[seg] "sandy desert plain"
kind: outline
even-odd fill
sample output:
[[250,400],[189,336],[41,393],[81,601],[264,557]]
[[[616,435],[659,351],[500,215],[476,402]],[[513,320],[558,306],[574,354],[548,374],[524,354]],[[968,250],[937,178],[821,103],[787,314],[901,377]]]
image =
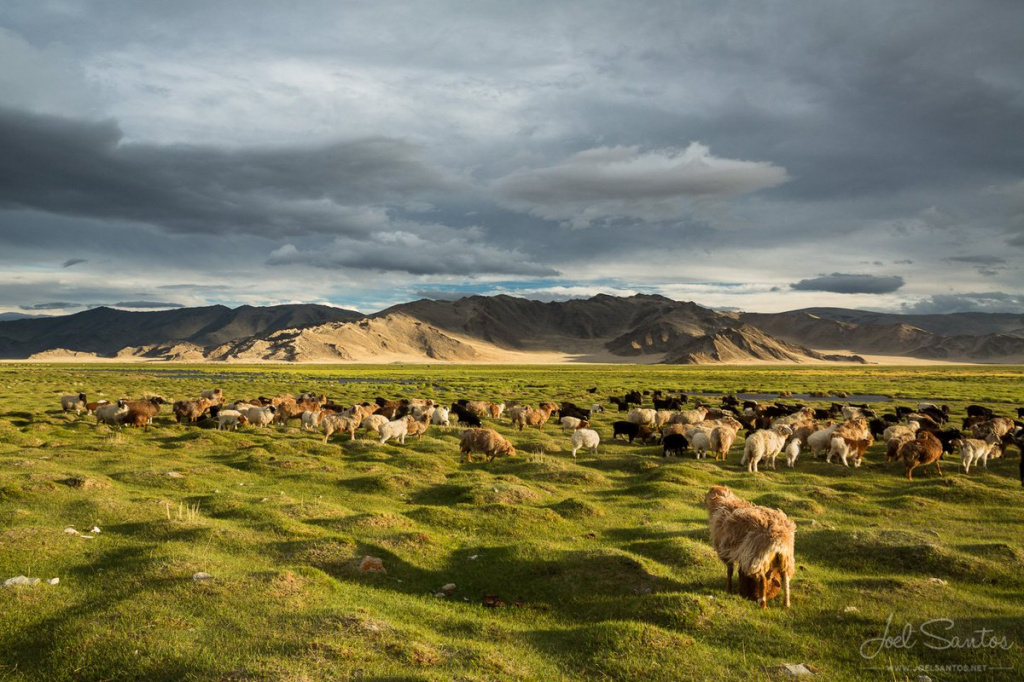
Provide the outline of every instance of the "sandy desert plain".
[[[886,463],[883,442],[873,445],[859,470],[802,455],[795,467],[749,473],[740,464],[742,436],[725,462],[661,456],[661,448],[611,439],[615,408],[592,419],[603,440],[596,454],[570,455],[569,438],[555,423],[518,432],[506,421],[484,420],[516,445],[517,457],[465,463],[458,455],[459,428],[435,428],[403,445],[305,432],[297,424],[231,432],[177,424],[166,407],[147,431],[97,426],[93,417],[60,411],[59,394],[85,392],[90,400],[159,394],[170,400],[196,397],[202,389],[221,387],[228,400],[315,390],[342,404],[388,398],[572,401],[585,407],[631,389],[681,391],[715,405],[724,393],[757,393],[762,400],[813,405],[871,400],[878,412],[924,400],[948,404],[956,424],[972,402],[1012,417],[1024,402],[1024,367],[999,365],[929,366],[346,365],[0,364],[0,581],[23,575],[40,583],[0,588],[0,680],[578,680],[784,680],[802,673],[809,680],[1019,680],[1024,673],[1024,509],[1017,448],[966,475],[947,454],[941,476],[920,470],[907,482],[901,462]],[[704,493],[722,483],[753,502],[782,509],[798,524],[792,609],[774,599],[765,610],[725,590],[725,569],[710,546]],[[386,572],[360,571],[364,556],[380,557]]]

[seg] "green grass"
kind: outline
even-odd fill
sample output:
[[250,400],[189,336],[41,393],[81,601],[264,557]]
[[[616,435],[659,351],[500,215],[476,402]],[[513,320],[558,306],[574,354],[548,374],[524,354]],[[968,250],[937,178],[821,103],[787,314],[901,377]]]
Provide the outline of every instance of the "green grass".
[[[519,457],[467,464],[458,458],[458,429],[431,431],[403,446],[337,436],[329,443],[294,426],[226,433],[174,424],[166,409],[149,432],[113,430],[59,411],[58,394],[85,391],[91,399],[158,393],[173,401],[219,385],[230,398],[316,390],[344,404],[377,396],[575,401],[583,406],[631,388],[886,395],[905,405],[920,397],[948,403],[959,418],[968,402],[979,402],[1011,416],[1024,399],[1021,367],[827,368],[572,366],[542,367],[450,366],[0,365],[0,580],[19,575],[61,579],[59,584],[0,589],[0,680],[145,679],[149,680],[494,679],[786,680],[781,664],[802,662],[826,680],[888,680],[1019,679],[1024,670],[1024,519],[1016,450],[965,477],[947,457],[945,478],[919,474],[909,483],[876,444],[859,470],[802,458],[797,467],[751,475],[739,467],[742,439],[726,463],[660,457],[660,449],[610,440],[613,411],[594,419],[603,441],[598,454],[570,458],[568,438],[554,425],[522,433],[489,421],[516,445]],[[784,510],[799,524],[792,610],[773,602],[766,612],[724,590],[724,569],[709,545],[702,494],[713,484],[727,484],[747,499]],[[949,618],[962,639],[985,627],[1014,645],[1012,649],[936,650],[923,641],[865,660],[860,643],[881,636],[891,613],[894,629]],[[926,672],[918,666],[990,666],[985,672]],[[387,574],[359,572],[364,555],[382,558]],[[64,533],[69,525],[86,534],[94,524],[103,531],[91,539]],[[450,597],[435,596],[447,582],[457,585]],[[210,573],[212,580],[192,581],[196,572]],[[483,606],[490,595],[505,606]]]

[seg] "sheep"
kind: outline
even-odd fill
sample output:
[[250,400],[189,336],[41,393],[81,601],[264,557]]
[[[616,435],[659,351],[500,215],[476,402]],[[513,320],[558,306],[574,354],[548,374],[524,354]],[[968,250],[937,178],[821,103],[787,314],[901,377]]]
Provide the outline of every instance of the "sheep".
[[886,461],[890,462],[899,457],[899,448],[905,443],[914,440],[916,435],[904,433],[891,438],[886,441]]
[[210,408],[213,402],[210,398],[203,398],[197,401],[187,400],[180,400],[173,403],[172,408],[178,423],[185,422],[189,424],[195,424],[198,419]]
[[758,472],[757,464],[763,459],[767,461],[771,468],[775,469],[775,459],[781,451],[787,438],[793,434],[789,426],[781,425],[770,430],[764,429],[756,431],[746,439],[741,465],[746,465],[748,472]]
[[940,461],[943,450],[941,442],[932,433],[925,431],[920,431],[913,440],[907,441],[900,446],[898,453],[900,458],[904,460],[906,467],[906,476],[908,480],[912,480],[911,471],[918,466],[925,466],[934,463],[939,476],[942,476]]
[[495,403],[485,401],[469,401],[465,404],[465,408],[479,418],[483,418],[490,417],[496,420],[502,411]]
[[574,431],[570,439],[572,446],[572,456],[576,460],[576,453],[581,448],[590,448],[592,453],[596,455],[598,446],[600,442],[599,434],[595,430],[586,428],[579,428]]
[[581,424],[586,423],[581,418],[567,416],[560,418],[560,422],[563,433],[580,428]]
[[380,435],[381,428],[390,421],[386,416],[378,412],[363,419],[360,427],[369,433]]
[[601,413],[605,412],[605,409],[603,405],[595,403],[590,406],[590,411],[592,414]]
[[407,435],[411,436],[415,435],[418,441],[425,432],[426,432],[430,425],[429,416],[425,414],[420,418],[415,418],[410,415],[408,418],[408,431]]
[[711,449],[710,434],[710,430],[698,429],[689,429],[684,436],[687,440],[690,447],[694,450],[696,459],[701,459]]
[[301,430],[317,431],[324,414],[324,410],[318,410],[314,411],[306,410],[300,416],[300,426]]
[[513,419],[513,424],[517,426],[520,431],[526,426],[537,426],[539,431],[558,407],[551,403],[541,403],[538,408],[527,408],[525,411],[517,413],[517,417]]
[[813,409],[804,407],[788,414],[782,415],[772,419],[771,424],[772,427],[785,425],[792,429],[795,424],[808,421],[813,419]]
[[656,427],[657,413],[655,410],[646,408],[636,408],[629,411],[627,415],[627,421],[643,426]]
[[102,424],[106,424],[120,427],[128,411],[125,400],[118,400],[116,403],[99,406],[94,412],[97,420],[97,425]]
[[493,460],[495,456],[500,455],[512,457],[516,455],[515,448],[496,431],[492,429],[476,428],[464,430],[460,437],[460,453],[465,456],[467,462],[471,462],[471,453],[475,451],[483,452],[489,461]]
[[85,407],[87,414],[94,414],[97,408],[109,404],[108,400],[103,399],[98,401],[92,402],[88,402]]
[[854,467],[860,467],[865,451],[872,444],[873,440],[869,433],[867,438],[857,439],[850,438],[838,432],[833,435],[830,444],[830,448],[826,460],[830,464],[833,456],[839,456],[844,466],[849,466],[848,459],[853,457]]
[[971,465],[980,461],[983,467],[987,469],[987,460],[995,447],[997,441],[993,440],[983,440],[971,438],[961,438],[954,442],[959,449],[961,454],[961,463],[966,474],[969,474],[969,469]]
[[705,504],[708,510],[712,546],[727,568],[727,592],[732,594],[732,577],[735,566],[739,569],[739,588],[741,595],[755,600],[762,609],[767,607],[767,600],[775,596],[774,582],[779,581],[786,609],[790,608],[790,582],[795,572],[795,539],[796,525],[782,511],[754,505],[737,497],[728,487],[714,485],[705,496]]
[[672,423],[687,424],[698,424],[704,420],[708,412],[707,408],[700,406],[692,410],[682,411],[675,414],[670,420]]
[[807,436],[806,443],[812,455],[817,457],[826,452],[830,445],[833,434],[839,428],[840,424],[834,424],[814,432]]
[[450,410],[450,415],[455,415],[457,422],[464,423],[472,427],[481,427],[482,423],[479,417],[471,412],[465,407],[456,403],[452,403]]
[[381,445],[386,444],[387,441],[393,438],[398,439],[399,443],[404,444],[405,438],[409,431],[409,422],[413,421],[410,416],[402,419],[390,421],[380,427]]
[[726,426],[719,426],[712,429],[710,436],[710,445],[709,452],[715,455],[716,462],[718,459],[725,460],[737,436],[737,430]]
[[222,404],[224,400],[222,388],[216,388],[214,389],[209,389],[201,391],[200,398],[208,399],[217,404]]
[[667,457],[670,452],[677,456],[683,456],[690,443],[683,434],[669,434],[662,439],[663,452],[661,456]]
[[131,401],[125,403],[128,408],[128,413],[122,418],[122,423],[137,427],[143,427],[146,431],[157,413],[158,414],[160,410],[160,406],[166,402],[160,396],[155,396],[147,400]]
[[436,406],[430,416],[430,424],[445,427],[450,426],[450,414],[449,409],[440,406]]
[[247,422],[256,427],[265,427],[269,425],[273,422],[277,407],[271,405],[260,407],[254,406],[240,407],[239,412],[246,418]]
[[244,425],[248,423],[248,419],[237,410],[225,410],[218,411],[217,420],[217,430],[238,430],[239,425]]
[[900,437],[904,435],[909,435],[912,439],[916,434],[920,427],[920,423],[916,421],[910,421],[905,424],[897,424],[890,426],[883,431],[882,438],[887,442],[893,438]]
[[799,438],[794,435],[783,448],[786,454],[786,463],[789,468],[793,468],[799,456],[800,452],[801,442]]
[[61,406],[64,413],[74,410],[76,415],[80,415],[81,411],[86,409],[87,401],[86,394],[83,392],[76,395],[69,394],[61,395],[60,400]]
[[336,432],[347,431],[351,440],[355,438],[355,431],[360,426],[361,422],[359,417],[351,415],[335,414],[329,414],[322,419],[320,424],[324,431],[324,443],[326,444],[332,434]]

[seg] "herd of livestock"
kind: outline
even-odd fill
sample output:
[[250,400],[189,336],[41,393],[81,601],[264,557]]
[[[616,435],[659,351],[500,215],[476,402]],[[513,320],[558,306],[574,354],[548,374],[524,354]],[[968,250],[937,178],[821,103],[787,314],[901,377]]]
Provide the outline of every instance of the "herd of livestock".
[[[617,409],[624,418],[611,423],[612,438],[661,446],[663,456],[680,456],[692,451],[695,456],[726,460],[741,431],[745,431],[741,464],[754,473],[763,465],[775,469],[777,457],[784,456],[787,465],[794,468],[802,451],[857,468],[874,442],[884,442],[887,460],[903,460],[908,480],[917,466],[933,465],[940,476],[942,454],[958,454],[965,473],[977,463],[986,468],[988,459],[1001,457],[1007,445],[1024,451],[1024,424],[981,405],[969,405],[960,426],[952,425],[949,407],[924,403],[879,414],[866,405],[832,404],[826,408],[740,400],[727,394],[716,407],[697,400],[689,410],[685,393],[649,392],[633,391],[607,399],[608,410]],[[465,426],[459,449],[468,460],[475,451],[492,457],[515,455],[515,447],[493,429],[484,428],[484,420],[506,420],[519,430],[532,427],[541,429],[554,418],[570,438],[573,458],[581,448],[596,453],[602,437],[591,425],[592,416],[607,409],[601,402],[582,407],[570,402],[542,402],[535,407],[516,402],[458,400],[447,408],[429,399],[376,400],[344,406],[311,392],[227,403],[220,388],[203,391],[198,398],[173,402],[170,408],[177,422],[192,425],[210,419],[221,430],[278,425],[297,419],[304,430],[322,430],[325,444],[335,434],[346,433],[353,440],[359,431],[368,432],[383,444],[391,440],[404,444],[407,436],[420,436],[431,427]],[[147,429],[167,401],[158,396],[145,399],[89,402],[85,393],[61,395],[62,410],[93,413],[98,423]],[[1024,485],[1024,460],[1022,456],[1021,479]]]
[[[686,410],[687,396],[659,391],[635,392],[610,397],[606,403],[625,417],[612,423],[612,438],[649,445],[660,444],[662,456],[680,456],[692,450],[694,456],[726,460],[741,430],[745,431],[741,464],[754,473],[762,463],[774,470],[778,456],[784,455],[788,467],[794,467],[801,452],[859,467],[868,448],[877,440],[885,443],[888,460],[902,459],[909,480],[915,467],[933,464],[941,476],[940,460],[944,453],[958,453],[965,473],[977,462],[986,468],[988,458],[1001,457],[1006,446],[1015,446],[1021,453],[1021,481],[1024,486],[1024,424],[979,405],[969,405],[960,426],[952,425],[949,407],[924,403],[879,414],[866,405],[833,404],[826,408],[738,401],[735,396],[725,395],[717,407],[699,403]],[[170,409],[178,423],[195,425],[207,419],[220,430],[236,430],[242,426],[259,428],[298,420],[302,429],[322,431],[325,444],[335,434],[347,433],[354,440],[358,431],[369,432],[383,444],[393,440],[403,444],[407,436],[419,436],[432,427],[465,426],[460,437],[460,450],[468,462],[475,451],[488,457],[516,455],[514,446],[494,429],[484,427],[484,420],[509,422],[515,429],[542,428],[553,418],[570,437],[573,458],[581,447],[596,453],[601,439],[590,419],[607,409],[599,402],[584,408],[570,402],[541,402],[537,407],[511,402],[457,400],[447,408],[428,399],[376,400],[347,406],[332,403],[323,395],[307,393],[226,403],[221,389],[210,389],[195,399],[172,402]],[[794,540],[796,525],[780,510],[759,506],[740,498],[725,486],[713,486],[705,496],[712,547],[727,569],[727,590],[732,593],[734,569],[738,578],[737,591],[763,608],[781,592],[785,608],[790,607],[790,582],[795,569]],[[92,413],[99,424],[148,428],[167,401],[157,395],[146,399],[90,402],[82,393],[60,396],[63,412]]]

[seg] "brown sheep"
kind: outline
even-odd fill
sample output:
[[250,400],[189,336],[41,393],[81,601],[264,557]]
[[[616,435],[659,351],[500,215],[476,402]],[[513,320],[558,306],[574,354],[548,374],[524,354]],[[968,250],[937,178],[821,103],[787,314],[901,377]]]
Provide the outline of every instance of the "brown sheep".
[[186,422],[193,425],[214,403],[213,399],[203,398],[199,400],[180,400],[173,403],[172,408],[178,423]]
[[906,476],[908,480],[912,480],[911,471],[918,466],[925,466],[934,463],[939,476],[942,476],[939,459],[941,459],[943,448],[941,441],[928,431],[920,431],[915,439],[908,441],[901,445],[898,452],[900,457],[904,460],[906,467]]
[[497,432],[493,429],[477,428],[471,428],[462,432],[460,439],[460,453],[465,455],[467,463],[471,461],[471,453],[475,451],[483,452],[487,457],[487,461],[492,461],[495,456],[500,455],[511,457],[517,455],[514,447]]
[[166,402],[161,397],[157,396],[146,400],[125,402],[128,410],[122,422],[124,424],[136,427],[143,427],[146,431],[154,416],[160,412],[160,406]]
[[727,591],[731,593],[734,566],[738,566],[740,577],[739,586],[741,595],[754,600],[763,608],[767,608],[767,600],[777,594],[775,584],[780,583],[786,609],[790,607],[790,581],[795,572],[795,560],[794,549],[796,525],[782,511],[754,505],[737,497],[731,490],[723,486],[713,486],[704,497],[709,514],[711,541],[716,552],[727,568]]
[[535,426],[540,430],[549,419],[552,413],[556,410],[558,406],[551,403],[544,402],[537,408],[528,408],[524,411],[517,414],[513,421],[520,431],[526,426]]
[[710,453],[714,454],[716,460],[726,460],[730,449],[734,443],[737,436],[737,430],[724,426],[718,426],[711,431],[710,438]]
[[361,419],[356,416],[347,416],[336,414],[331,414],[322,419],[321,425],[325,433],[324,440],[325,444],[334,432],[348,431],[351,440],[354,439],[356,429],[361,425]]

